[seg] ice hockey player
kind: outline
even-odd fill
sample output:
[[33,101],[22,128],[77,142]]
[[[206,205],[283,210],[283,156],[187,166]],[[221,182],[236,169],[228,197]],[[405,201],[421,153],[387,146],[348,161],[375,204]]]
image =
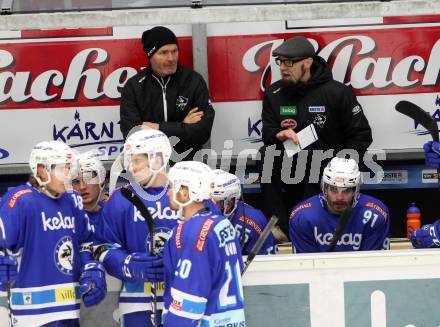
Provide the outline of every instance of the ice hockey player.
[[[71,179],[70,170],[75,161],[73,152],[67,145],[59,141],[39,142],[32,150],[29,162],[32,173],[30,182],[9,191],[4,197],[0,211],[0,226],[2,230],[2,248],[7,247],[8,251],[0,256],[0,271],[9,271],[6,275],[2,273],[1,283],[12,282],[10,302],[12,309],[12,322],[14,326],[74,327],[79,325],[80,303],[81,297],[86,307],[98,304],[106,295],[105,273],[101,264],[92,258],[92,230],[83,209],[82,198],[77,193],[71,192]],[[15,259],[11,254],[21,253],[21,266],[14,281]]]
[[351,215],[333,251],[356,251],[389,249],[389,236],[390,220],[388,208],[380,201],[370,196],[359,193],[361,176],[357,163],[352,159],[345,159],[335,157],[329,163],[324,170],[321,182],[322,193],[305,200],[294,207],[291,213],[289,233],[292,241],[292,249],[296,253],[327,252],[342,213],[350,206],[352,207]]
[[[221,210],[222,214],[229,219],[236,230],[240,242],[242,254],[247,255],[255,244],[264,228],[267,224],[267,219],[261,211],[247,204],[241,200],[242,193],[241,184],[239,178],[233,174],[224,171],[220,169],[216,169],[212,171],[214,180],[214,189],[212,197],[216,204]],[[276,241],[272,234],[270,233],[258,254],[276,254]]]
[[163,319],[165,327],[206,326],[214,326],[227,325],[245,327],[243,292],[241,278],[241,273],[243,266],[242,259],[239,249],[239,242],[234,228],[228,219],[220,215],[213,214],[211,210],[205,207],[204,200],[210,199],[213,190],[212,173],[208,166],[200,162],[187,161],[178,163],[171,168],[169,174],[170,187],[168,194],[172,208],[177,209],[182,212],[184,222],[175,227],[171,237],[165,247],[164,255],[165,273],[164,315]]
[[[439,237],[440,227],[440,219],[431,224],[427,224],[423,226],[419,229],[412,232],[410,236],[410,240],[414,248],[436,248],[440,247],[440,241]],[[431,168],[440,169],[440,143],[438,142],[428,141],[430,142],[425,143],[423,147],[425,153],[426,165]]]
[[90,220],[93,230],[96,230],[97,225],[99,224],[101,220],[102,210],[106,201],[107,201],[108,197],[103,191],[106,183],[106,170],[102,163],[95,152],[91,151],[78,155],[78,176],[72,180],[72,188],[81,195],[84,207],[85,210]]
[[[111,195],[104,207],[101,219],[106,223],[99,226],[96,237],[104,246],[98,247],[97,255],[109,274],[124,281],[119,300],[119,311],[121,326],[152,326],[151,318],[155,319],[160,322],[160,311],[151,317],[152,301],[150,289],[152,283],[163,282],[163,265],[162,258],[151,255],[149,245],[150,234],[147,223],[134,205],[123,196],[120,189],[116,189]],[[124,167],[131,175],[133,179],[130,185],[123,186],[136,193],[148,209],[154,222],[155,230],[154,244],[157,252],[162,252],[165,242],[168,238],[173,227],[177,225],[179,217],[178,213],[170,208],[168,198],[166,194],[168,182],[166,170],[171,154],[172,148],[166,135],[160,131],[151,129],[137,131],[130,135],[125,142],[123,152]],[[161,308],[163,299],[163,283],[160,283],[156,298]]]

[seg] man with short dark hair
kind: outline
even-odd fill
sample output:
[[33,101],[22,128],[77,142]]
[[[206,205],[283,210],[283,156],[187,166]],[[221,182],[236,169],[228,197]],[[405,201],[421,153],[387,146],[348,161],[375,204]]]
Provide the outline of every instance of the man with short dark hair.
[[[324,170],[321,182],[321,193],[310,198],[298,204],[292,211],[290,217],[290,227],[289,231],[292,242],[292,252],[297,253],[312,253],[334,251],[347,251],[389,250],[390,218],[389,211],[386,205],[376,198],[360,193],[361,175],[356,160],[334,157]],[[334,232],[338,229],[342,214],[351,206],[350,216],[345,224],[341,226],[341,234]],[[332,242],[336,242],[334,249],[329,249]]]
[[[264,166],[264,159],[269,153],[269,147],[281,150],[281,156],[275,157],[270,184],[262,180],[262,189],[264,201],[264,209],[266,216],[276,215],[280,218],[279,225],[286,235],[288,230],[287,208],[283,201],[282,188],[287,190],[289,198],[294,201],[290,206],[318,192],[319,188],[318,182],[319,178],[315,178],[316,184],[309,184],[312,156],[308,152],[307,167],[300,167],[297,163],[298,156],[293,157],[290,176],[296,176],[296,169],[305,169],[305,176],[299,184],[286,184],[281,177],[282,159],[284,154],[283,141],[290,140],[297,145],[299,141],[297,133],[310,125],[316,130],[317,141],[311,144],[306,150],[334,150],[333,156],[342,149],[355,149],[361,157],[372,141],[371,129],[352,88],[334,80],[325,60],[316,55],[315,48],[309,40],[301,36],[297,36],[287,40],[274,50],[272,54],[280,68],[281,80],[275,82],[267,89],[264,96],[262,114],[262,135],[264,146],[260,150],[262,157],[260,169],[261,174]],[[324,161],[320,171],[328,161]]]
[[166,27],[157,26],[144,32],[141,38],[144,50],[149,60],[150,65],[128,80],[122,92],[120,111],[120,124],[122,133],[125,139],[132,128],[140,125],[161,131],[169,137],[174,136],[178,137],[179,141],[174,147],[177,153],[182,153],[190,149],[193,150],[187,158],[192,157],[197,150],[209,140],[214,118],[214,111],[211,104],[207,86],[202,76],[193,70],[184,67],[178,63],[179,55],[179,49],[177,39],[174,33]]

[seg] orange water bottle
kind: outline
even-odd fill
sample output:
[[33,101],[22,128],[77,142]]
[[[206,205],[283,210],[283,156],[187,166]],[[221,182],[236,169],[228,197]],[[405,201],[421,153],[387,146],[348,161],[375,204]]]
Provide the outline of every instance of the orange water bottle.
[[408,208],[406,216],[407,218],[407,238],[409,239],[411,232],[420,228],[421,226],[421,216],[420,209],[416,206],[417,205],[413,202],[409,208]]

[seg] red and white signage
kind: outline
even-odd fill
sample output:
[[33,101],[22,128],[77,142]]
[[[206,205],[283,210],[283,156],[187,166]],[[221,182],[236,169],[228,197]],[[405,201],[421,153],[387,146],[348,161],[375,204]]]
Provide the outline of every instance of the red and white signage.
[[[208,24],[208,64],[210,93],[216,113],[211,142],[212,147],[219,155],[225,148],[240,156],[261,146],[261,102],[265,87],[280,78],[279,70],[270,52],[288,37],[302,35],[310,39],[320,55],[329,62],[334,78],[353,87],[373,129],[373,149],[398,149],[419,148],[429,137],[422,128],[394,110],[395,103],[403,99],[412,101],[429,112],[440,122],[440,16],[428,16],[338,20],[290,21],[243,23],[220,23]],[[27,163],[30,150],[36,142],[55,139],[62,140],[81,151],[99,148],[103,155],[111,159],[119,152],[123,141],[119,126],[119,107],[120,91],[127,80],[148,63],[140,41],[141,32],[152,26],[126,27],[2,32],[0,36],[0,164]],[[192,67],[191,25],[171,25],[179,40],[181,64]]]

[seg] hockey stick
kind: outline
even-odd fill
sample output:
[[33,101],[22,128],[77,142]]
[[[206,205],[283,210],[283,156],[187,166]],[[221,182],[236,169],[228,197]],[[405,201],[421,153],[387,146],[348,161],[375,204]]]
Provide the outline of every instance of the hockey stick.
[[257,241],[254,245],[249,254],[247,257],[242,274],[242,277],[260,250],[273,228],[277,222],[279,218],[278,217],[273,215],[264,229],[260,235]]
[[[121,194],[139,210],[146,223],[148,227],[150,238],[149,242],[150,252],[154,257],[157,254],[154,245],[154,236],[155,232],[154,227],[154,222],[152,217],[148,209],[138,196],[138,195],[127,188],[123,187],[121,189]],[[158,326],[157,321],[157,283],[150,283],[151,287],[152,303],[152,308],[151,321],[154,327]]]
[[[434,142],[439,142],[439,133],[437,123],[435,119],[427,112],[418,106],[411,102],[407,101],[401,101],[396,104],[395,109],[399,112],[405,115],[414,120],[421,125],[428,131],[432,138]],[[440,192],[440,167],[437,171],[438,180],[439,186],[438,188]]]
[[[12,319],[11,297],[11,282],[6,283],[7,298],[7,302],[10,326],[13,326]],[[3,251],[6,257],[7,253],[7,248],[6,233],[3,221],[1,217],[0,218],[0,225],[2,241],[2,245],[0,249],[0,252]]]
[[352,207],[350,206],[344,210],[340,216],[339,220],[332,238],[330,243],[327,249],[327,252],[333,252],[335,247],[340,239],[350,217],[351,217]]

